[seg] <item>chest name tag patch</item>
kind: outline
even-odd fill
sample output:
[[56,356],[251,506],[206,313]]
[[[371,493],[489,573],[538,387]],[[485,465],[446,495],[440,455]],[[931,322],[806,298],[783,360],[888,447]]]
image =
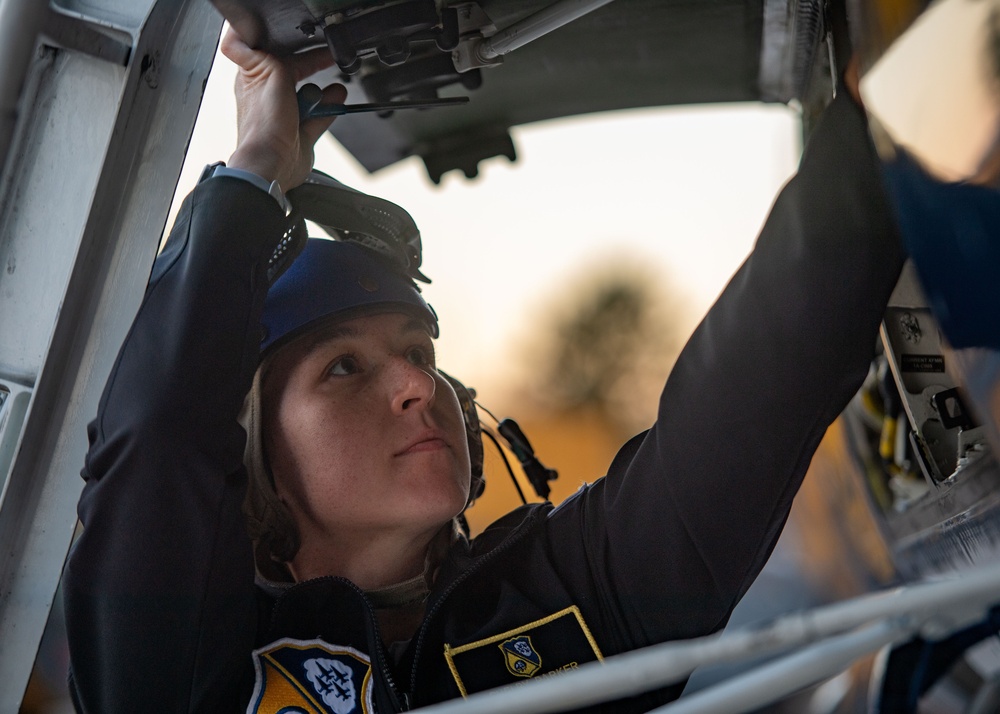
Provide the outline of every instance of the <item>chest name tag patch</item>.
[[372,703],[371,666],[369,657],[354,648],[332,645],[320,640],[300,640],[285,638],[253,652],[256,680],[253,696],[246,714],[376,714]]
[[575,668],[585,662],[604,659],[577,606],[572,606],[552,615],[491,637],[455,647],[445,643],[444,656],[462,696],[487,689]]

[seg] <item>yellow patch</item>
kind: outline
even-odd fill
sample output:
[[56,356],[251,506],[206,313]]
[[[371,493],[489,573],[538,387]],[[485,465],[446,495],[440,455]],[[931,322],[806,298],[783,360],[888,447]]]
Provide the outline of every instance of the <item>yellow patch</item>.
[[493,636],[455,647],[445,643],[444,654],[450,670],[462,696],[516,681],[556,673],[577,667],[580,663],[604,659],[577,605],[571,606],[548,616]]
[[321,640],[305,641],[285,638],[253,652],[256,680],[254,693],[247,710],[247,714],[374,714],[371,686],[371,668],[368,656],[350,647],[331,645]]

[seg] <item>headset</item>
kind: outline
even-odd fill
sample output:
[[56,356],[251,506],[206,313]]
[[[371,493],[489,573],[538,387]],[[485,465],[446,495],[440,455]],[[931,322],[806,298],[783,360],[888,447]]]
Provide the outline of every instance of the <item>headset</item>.
[[[393,302],[426,319],[434,337],[438,335],[436,315],[419,294],[418,282],[431,282],[420,271],[422,248],[419,230],[407,211],[393,203],[353,189],[314,169],[303,184],[287,193],[290,208],[289,227],[269,261],[268,276],[274,293],[282,290],[276,284],[288,271],[305,270],[306,266],[293,265],[309,243],[305,223],[306,219],[316,224],[337,242],[352,243],[368,252],[368,263],[380,263],[379,281],[390,294],[392,285],[400,286],[391,297],[378,297],[379,302]],[[485,487],[483,434],[490,439],[498,449],[523,503],[527,502],[497,437],[504,440],[521,465],[526,477],[539,497],[546,500],[550,492],[548,481],[557,478],[557,472],[542,465],[520,427],[511,419],[498,420],[487,410],[483,408],[497,423],[496,433],[480,422],[475,392],[453,376],[438,370],[456,393],[463,414],[471,464],[470,504],[482,495]],[[290,319],[298,325],[282,324],[275,328],[265,322],[266,335],[262,347],[270,348],[278,334],[293,333],[303,325],[321,316],[325,308],[321,300],[311,301],[305,316],[296,314]],[[370,299],[361,291],[355,290],[353,294],[341,294],[332,299],[354,305]],[[301,308],[294,306],[290,313],[303,312]],[[268,301],[281,297],[269,294]],[[316,246],[308,246],[317,255]],[[379,260],[370,261],[373,253]],[[305,281],[318,279],[306,276]]]

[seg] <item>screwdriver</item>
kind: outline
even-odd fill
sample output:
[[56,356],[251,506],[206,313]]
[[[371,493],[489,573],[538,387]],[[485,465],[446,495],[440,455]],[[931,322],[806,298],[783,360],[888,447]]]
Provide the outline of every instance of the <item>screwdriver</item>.
[[352,113],[393,111],[400,109],[406,109],[429,108],[443,106],[453,106],[465,104],[469,101],[468,97],[441,98],[428,100],[405,100],[376,103],[348,104],[322,104],[322,90],[316,85],[311,83],[302,86],[297,92],[298,109],[301,121],[319,117],[339,116]]

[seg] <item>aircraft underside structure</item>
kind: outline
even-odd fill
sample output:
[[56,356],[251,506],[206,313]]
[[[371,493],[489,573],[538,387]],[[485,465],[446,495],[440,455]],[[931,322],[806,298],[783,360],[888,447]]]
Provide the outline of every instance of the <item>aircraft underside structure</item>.
[[[666,0],[232,0],[0,0],[0,482],[0,712],[18,711],[73,535],[88,422],[144,291],[226,17],[253,44],[281,53],[327,44],[339,62],[328,79],[349,83],[354,101],[390,102],[470,96],[469,104],[440,112],[391,112],[375,123],[349,116],[337,121],[332,133],[370,172],[417,155],[435,182],[452,169],[474,178],[482,161],[499,156],[517,159],[509,128],[550,118],[642,106],[741,101],[793,102],[801,106],[805,130],[829,99],[849,52],[847,17],[865,13],[852,0],[706,0],[696,3]],[[873,504],[902,580],[944,571],[957,561],[991,561],[1000,550],[1000,470],[988,446],[999,446],[997,377],[983,378],[982,365],[998,364],[995,351],[955,353],[944,343],[915,273],[909,271],[893,296],[883,330],[885,370],[897,393],[875,426],[860,416],[848,424],[858,461],[884,473],[872,477]],[[861,640],[871,649],[947,623],[929,619],[872,624],[881,604],[827,617],[829,636],[858,635],[838,652],[855,652]],[[940,589],[903,598],[916,613],[962,594]],[[981,614],[998,575],[989,571],[975,582],[970,607]],[[875,433],[890,422],[894,442],[881,453]],[[713,656],[735,656],[712,643],[702,643]],[[944,369],[945,359],[962,364],[957,372]],[[903,3],[916,13],[928,3]]]

